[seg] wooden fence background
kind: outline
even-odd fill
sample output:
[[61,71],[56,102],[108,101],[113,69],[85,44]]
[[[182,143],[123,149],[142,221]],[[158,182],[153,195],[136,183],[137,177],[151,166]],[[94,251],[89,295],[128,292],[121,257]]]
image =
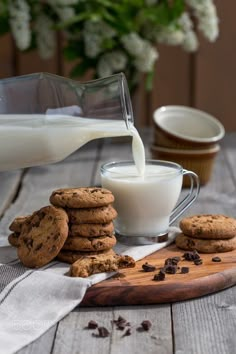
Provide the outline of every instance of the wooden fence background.
[[[212,44],[208,43],[205,39],[201,38],[201,43],[199,51],[195,54],[187,54],[180,48],[161,46],[158,48],[160,57],[156,65],[156,71],[153,89],[151,93],[146,93],[143,87],[140,87],[139,98],[135,101],[138,105],[136,120],[137,119],[140,126],[152,124],[152,113],[154,109],[163,105],[172,104],[178,104],[196,107],[214,115],[223,123],[227,131],[236,131],[235,107],[236,99],[236,28],[235,24],[236,2],[233,0],[215,0],[220,20],[220,35],[218,41]],[[0,78],[25,74],[42,71],[54,73],[64,76],[69,76],[71,65],[65,62],[62,58],[60,40],[58,40],[58,49],[54,58],[45,61],[39,58],[37,52],[31,52],[26,54],[20,53],[16,50],[10,35],[0,36]]]

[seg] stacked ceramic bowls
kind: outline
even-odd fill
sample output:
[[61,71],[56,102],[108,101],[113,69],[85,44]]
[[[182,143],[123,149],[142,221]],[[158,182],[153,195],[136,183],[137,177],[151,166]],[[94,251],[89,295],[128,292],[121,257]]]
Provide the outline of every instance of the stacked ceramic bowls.
[[[186,169],[191,170],[198,174],[202,185],[206,184],[211,177],[215,158],[220,149],[219,141],[224,137],[225,131],[223,126],[217,119],[205,112],[193,108],[182,106],[164,106],[154,111],[153,117],[154,121],[154,136],[153,143],[151,147],[151,154],[154,159],[173,161],[180,164]],[[188,186],[189,182],[186,178],[183,186]]]

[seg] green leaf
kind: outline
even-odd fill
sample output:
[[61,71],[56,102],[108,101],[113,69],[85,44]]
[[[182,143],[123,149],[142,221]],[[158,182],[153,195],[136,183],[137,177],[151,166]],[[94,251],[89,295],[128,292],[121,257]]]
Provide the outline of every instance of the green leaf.
[[154,73],[154,69],[153,71],[147,73],[146,77],[145,86],[145,87],[147,91],[151,91],[153,86]]
[[70,77],[74,78],[83,76],[91,67],[91,66],[86,59],[79,62],[79,63],[74,66],[70,72]]

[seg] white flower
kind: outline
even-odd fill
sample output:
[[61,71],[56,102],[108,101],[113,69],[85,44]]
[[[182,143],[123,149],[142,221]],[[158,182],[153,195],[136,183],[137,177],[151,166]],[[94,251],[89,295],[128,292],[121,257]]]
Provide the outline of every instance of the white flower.
[[188,31],[193,29],[193,23],[188,13],[186,12],[184,12],[180,17],[177,22],[181,27],[184,32],[188,32]]
[[23,50],[27,49],[30,45],[31,41],[30,20],[31,19],[30,14],[30,10],[29,6],[25,0],[13,0],[9,1],[9,8],[8,8],[10,16],[10,24],[13,36],[16,42],[16,46],[21,50]]
[[103,21],[99,20],[94,21],[88,20],[90,21],[86,21],[84,25],[84,32],[90,33],[91,34],[95,33],[103,38],[110,38],[114,37],[116,33],[114,29],[108,25]]
[[124,52],[117,50],[116,50],[109,53],[105,53],[100,59],[97,68],[98,72],[98,76],[101,77],[108,76],[115,72],[121,71],[125,69],[127,61],[127,57]]
[[95,58],[102,50],[102,37],[95,33],[83,32],[84,37],[85,49],[85,53],[87,57],[91,58]]
[[196,51],[198,49],[198,45],[199,45],[197,37],[194,31],[191,30],[186,33],[182,46],[185,51],[190,52]]
[[54,53],[56,45],[56,38],[55,33],[52,28],[53,24],[53,21],[47,16],[43,14],[42,14],[36,19],[35,28],[37,45],[39,52],[40,55],[43,59],[47,59],[51,57]]
[[106,56],[104,54],[99,60],[97,66],[97,71],[98,77],[102,78],[103,77],[111,76],[113,72],[112,68],[110,64],[107,60]]
[[217,15],[216,8],[212,0],[185,0],[187,5],[191,8],[193,9],[194,14],[198,20],[198,27],[199,29],[208,40],[212,42],[216,40],[219,34],[219,21]]
[[131,32],[133,33],[130,33],[121,37],[121,42],[124,46],[128,53],[134,56],[139,56],[143,53],[146,40],[142,39],[136,32]]
[[75,16],[76,13],[75,12],[74,8],[70,7],[58,7],[54,9],[56,10],[55,11],[59,17],[61,21],[66,21]]
[[149,44],[149,42],[146,42],[144,48],[144,50],[140,56],[137,56],[134,62],[135,67],[141,72],[146,73],[152,71],[154,67],[155,62],[158,58],[159,55],[156,49]]
[[168,26],[170,27],[165,27],[157,33],[157,34],[156,38],[158,43],[163,43],[169,45],[181,45],[184,39],[184,32],[180,29],[175,28],[174,26]]

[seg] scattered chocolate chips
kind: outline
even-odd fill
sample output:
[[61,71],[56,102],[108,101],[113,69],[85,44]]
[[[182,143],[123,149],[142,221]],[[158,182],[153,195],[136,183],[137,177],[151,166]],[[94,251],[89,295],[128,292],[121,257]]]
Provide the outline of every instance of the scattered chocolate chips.
[[131,324],[125,320],[127,319],[125,319],[121,316],[119,316],[117,320],[115,320],[111,321],[115,324],[116,324],[116,328],[119,330],[124,330],[126,326],[128,326]]
[[153,278],[154,281],[164,281],[165,279],[165,272],[162,268],[159,272],[160,273],[155,274]]
[[189,273],[189,267],[181,267],[180,273],[183,274]]
[[142,265],[142,270],[143,268],[144,272],[151,272],[156,270],[156,267],[152,265],[147,262]]
[[221,262],[221,258],[217,256],[216,256],[212,258],[212,261],[215,262]]
[[152,325],[150,321],[148,320],[144,320],[141,324],[142,327],[144,331],[148,331],[151,327]]
[[87,327],[85,328],[92,329],[96,329],[98,326],[97,322],[96,322],[92,320],[90,322],[89,320]]

